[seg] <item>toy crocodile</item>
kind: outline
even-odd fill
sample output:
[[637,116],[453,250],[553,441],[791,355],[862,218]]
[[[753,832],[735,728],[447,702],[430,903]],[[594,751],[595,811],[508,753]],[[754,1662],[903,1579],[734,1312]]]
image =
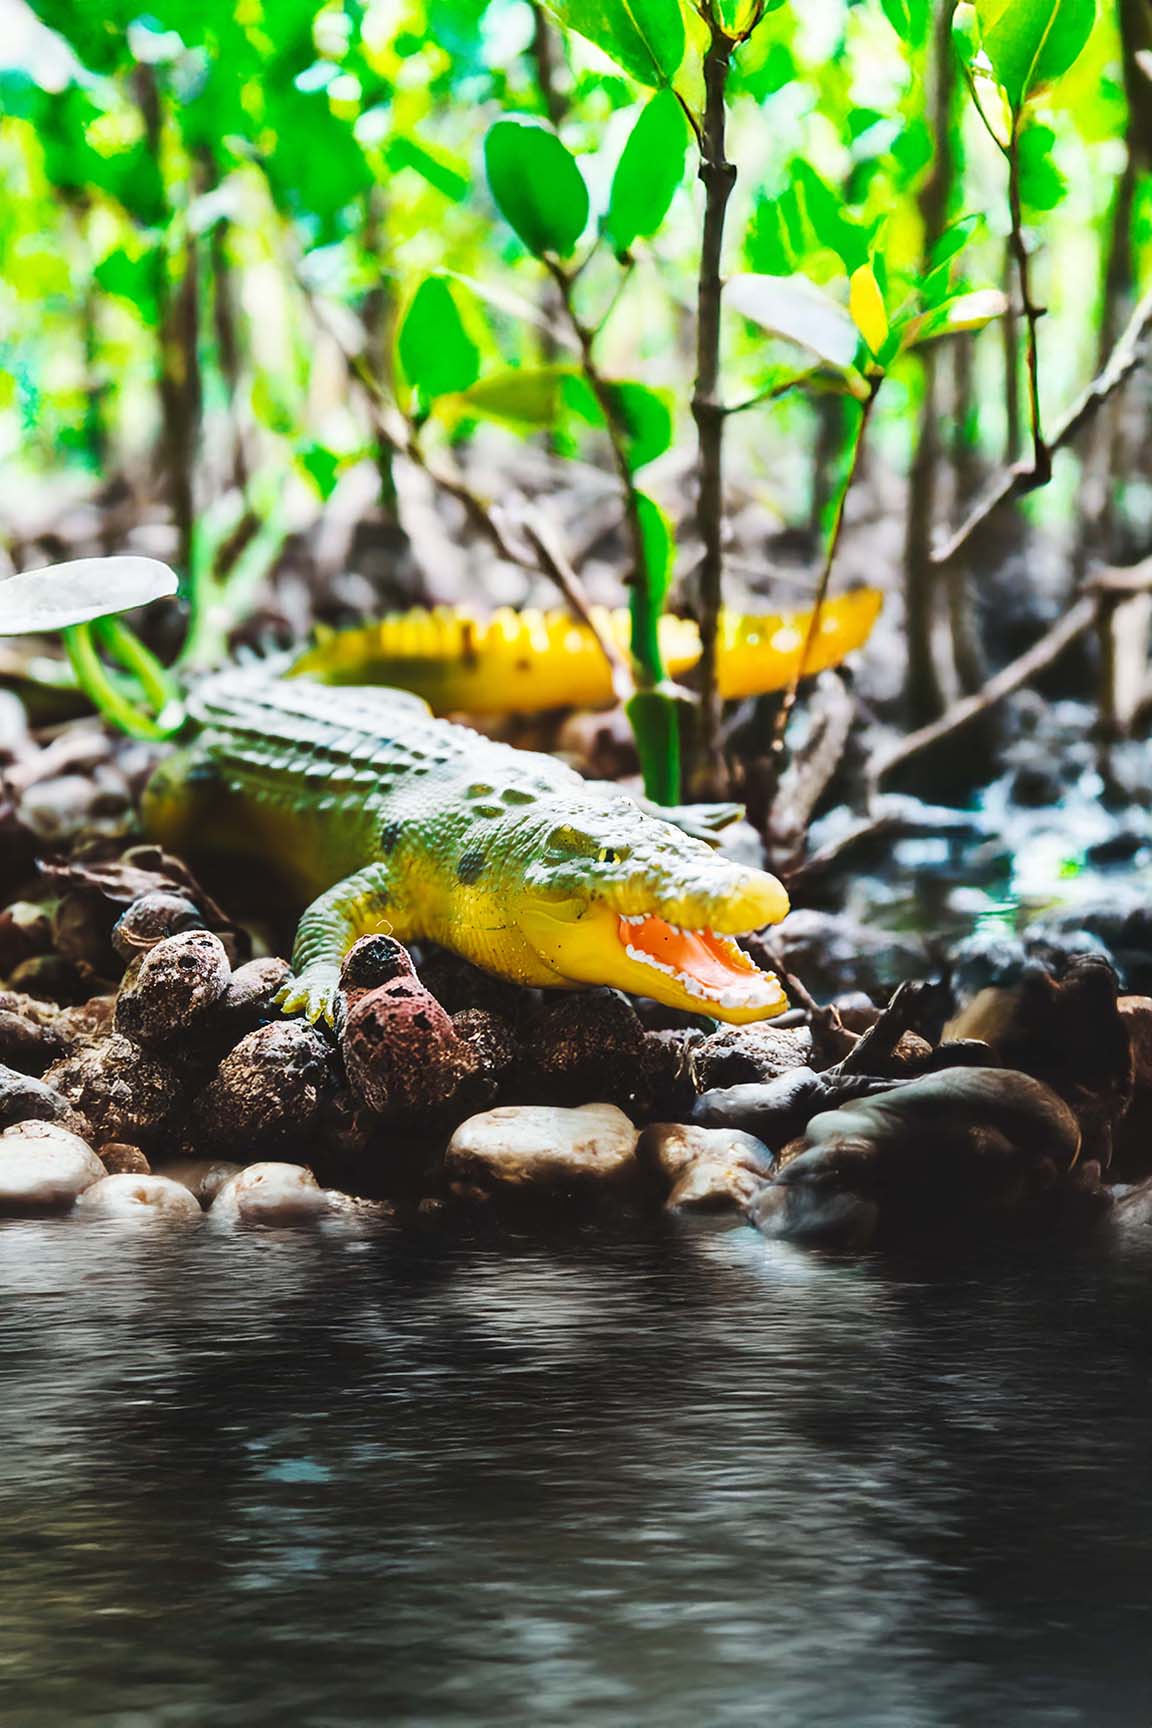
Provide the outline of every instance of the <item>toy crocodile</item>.
[[[491,972],[527,985],[556,988],[607,985],[732,1023],[765,1019],[788,1006],[776,977],[757,968],[734,938],[780,920],[788,909],[787,894],[773,875],[737,864],[612,788],[595,786],[550,756],[524,752],[435,717],[421,697],[399,688],[329,688],[318,676],[348,679],[356,662],[375,676],[404,674],[379,651],[382,630],[338,636],[299,659],[231,669],[206,679],[192,694],[189,708],[202,729],[194,742],[161,764],[145,795],[145,818],[154,835],[173,847],[248,852],[270,863],[307,905],[292,950],[295,978],[281,997],[284,1010],[331,1019],[342,958],[360,935],[389,930],[402,941],[429,938]],[[761,620],[760,688],[781,687],[791,678],[803,649],[807,618]],[[852,596],[828,606],[842,654],[859,634],[860,603]],[[440,705],[461,708],[478,700],[477,677],[457,683],[441,678]],[[552,676],[551,702],[573,700]],[[848,630],[836,608],[851,604],[856,613]]]

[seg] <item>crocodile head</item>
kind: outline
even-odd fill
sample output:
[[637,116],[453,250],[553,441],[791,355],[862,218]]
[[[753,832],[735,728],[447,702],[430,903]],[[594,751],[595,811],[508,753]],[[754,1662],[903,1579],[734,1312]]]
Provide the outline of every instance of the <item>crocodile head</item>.
[[764,1019],[782,1012],[789,1004],[775,976],[758,968],[734,939],[782,919],[789,907],[782,885],[768,873],[732,862],[670,824],[651,818],[628,798],[612,797],[534,810],[517,837],[518,868],[505,872],[505,918],[516,926],[531,959],[527,981],[554,986],[606,985],[735,1024]]

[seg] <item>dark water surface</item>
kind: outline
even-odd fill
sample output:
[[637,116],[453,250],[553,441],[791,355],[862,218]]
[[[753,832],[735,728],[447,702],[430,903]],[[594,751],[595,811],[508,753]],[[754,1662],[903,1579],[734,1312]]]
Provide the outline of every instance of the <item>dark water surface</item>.
[[132,1728],[586,1723],[599,1728],[696,1728],[700,1725],[1140,1725],[1152,1719],[1152,1244],[956,1268],[820,1260],[737,1229],[488,1242],[351,1231],[174,1234],[65,1222],[0,1225],[0,1720],[6,1728]]

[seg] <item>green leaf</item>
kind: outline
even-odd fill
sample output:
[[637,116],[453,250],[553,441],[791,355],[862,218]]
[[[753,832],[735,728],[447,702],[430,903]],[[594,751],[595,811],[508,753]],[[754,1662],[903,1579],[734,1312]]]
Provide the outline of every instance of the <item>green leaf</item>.
[[949,335],[982,329],[992,320],[1003,315],[1008,309],[1008,298],[998,289],[985,289],[966,292],[908,322],[901,333],[901,346],[906,349]]
[[476,416],[508,425],[517,430],[536,429],[555,425],[565,400],[565,387],[579,376],[572,369],[554,366],[535,368],[509,368],[476,382],[451,403]]
[[1014,110],[1018,112],[1031,94],[1067,71],[1085,46],[1095,21],[1096,0],[974,0],[984,51]]
[[678,99],[670,89],[661,90],[651,98],[633,127],[614,174],[603,228],[617,254],[626,253],[638,237],[651,237],[661,225],[682,180],[689,136],[688,125]]
[[1021,130],[1018,141],[1020,189],[1023,206],[1034,212],[1050,211],[1058,206],[1067,188],[1066,180],[1053,159],[1055,133],[1050,126],[1029,123]]
[[730,280],[726,295],[728,305],[771,333],[803,346],[840,371],[852,367],[860,339],[857,328],[848,312],[802,275],[773,276],[745,274]]
[[466,198],[470,189],[468,175],[442,154],[434,153],[410,135],[401,134],[389,139],[385,149],[385,160],[392,173],[408,168],[419,174],[429,185],[453,202],[460,203]]
[[963,250],[984,220],[980,214],[970,214],[956,220],[941,233],[931,249],[928,261],[929,270],[935,270],[949,262]]
[[398,353],[406,378],[424,402],[431,402],[440,396],[466,390],[477,380],[480,368],[480,353],[463,323],[452,286],[443,276],[435,275],[425,279],[417,290],[402,321],[398,336]]
[[531,253],[539,257],[551,252],[565,258],[572,253],[587,223],[589,212],[589,193],[575,160],[555,134],[529,118],[511,118],[498,121],[488,132],[485,142],[485,161],[491,193],[500,211]]
[[32,570],[0,580],[0,636],[49,633],[122,612],[176,593],[177,577],[165,564],[149,558],[125,556],[79,560]]
[[627,440],[630,467],[634,471],[664,453],[671,444],[673,432],[673,416],[667,397],[643,385],[623,381],[609,386],[614,412]]
[[561,24],[584,36],[642,84],[654,86],[670,84],[685,58],[686,34],[680,0],[544,0],[549,9]]
[[889,22],[902,40],[914,46],[922,44],[926,38],[930,14],[929,0],[881,0],[882,8]]

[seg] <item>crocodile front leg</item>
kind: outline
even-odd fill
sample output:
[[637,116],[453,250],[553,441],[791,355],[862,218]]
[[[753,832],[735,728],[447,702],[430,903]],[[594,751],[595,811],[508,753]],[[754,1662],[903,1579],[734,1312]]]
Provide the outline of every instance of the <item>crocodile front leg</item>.
[[285,1013],[302,1013],[313,1023],[322,1018],[331,1025],[342,963],[349,949],[362,935],[393,932],[394,922],[389,916],[390,894],[386,866],[377,862],[360,870],[334,885],[310,905],[299,922],[292,955],[294,978],[282,988],[277,1001]]

